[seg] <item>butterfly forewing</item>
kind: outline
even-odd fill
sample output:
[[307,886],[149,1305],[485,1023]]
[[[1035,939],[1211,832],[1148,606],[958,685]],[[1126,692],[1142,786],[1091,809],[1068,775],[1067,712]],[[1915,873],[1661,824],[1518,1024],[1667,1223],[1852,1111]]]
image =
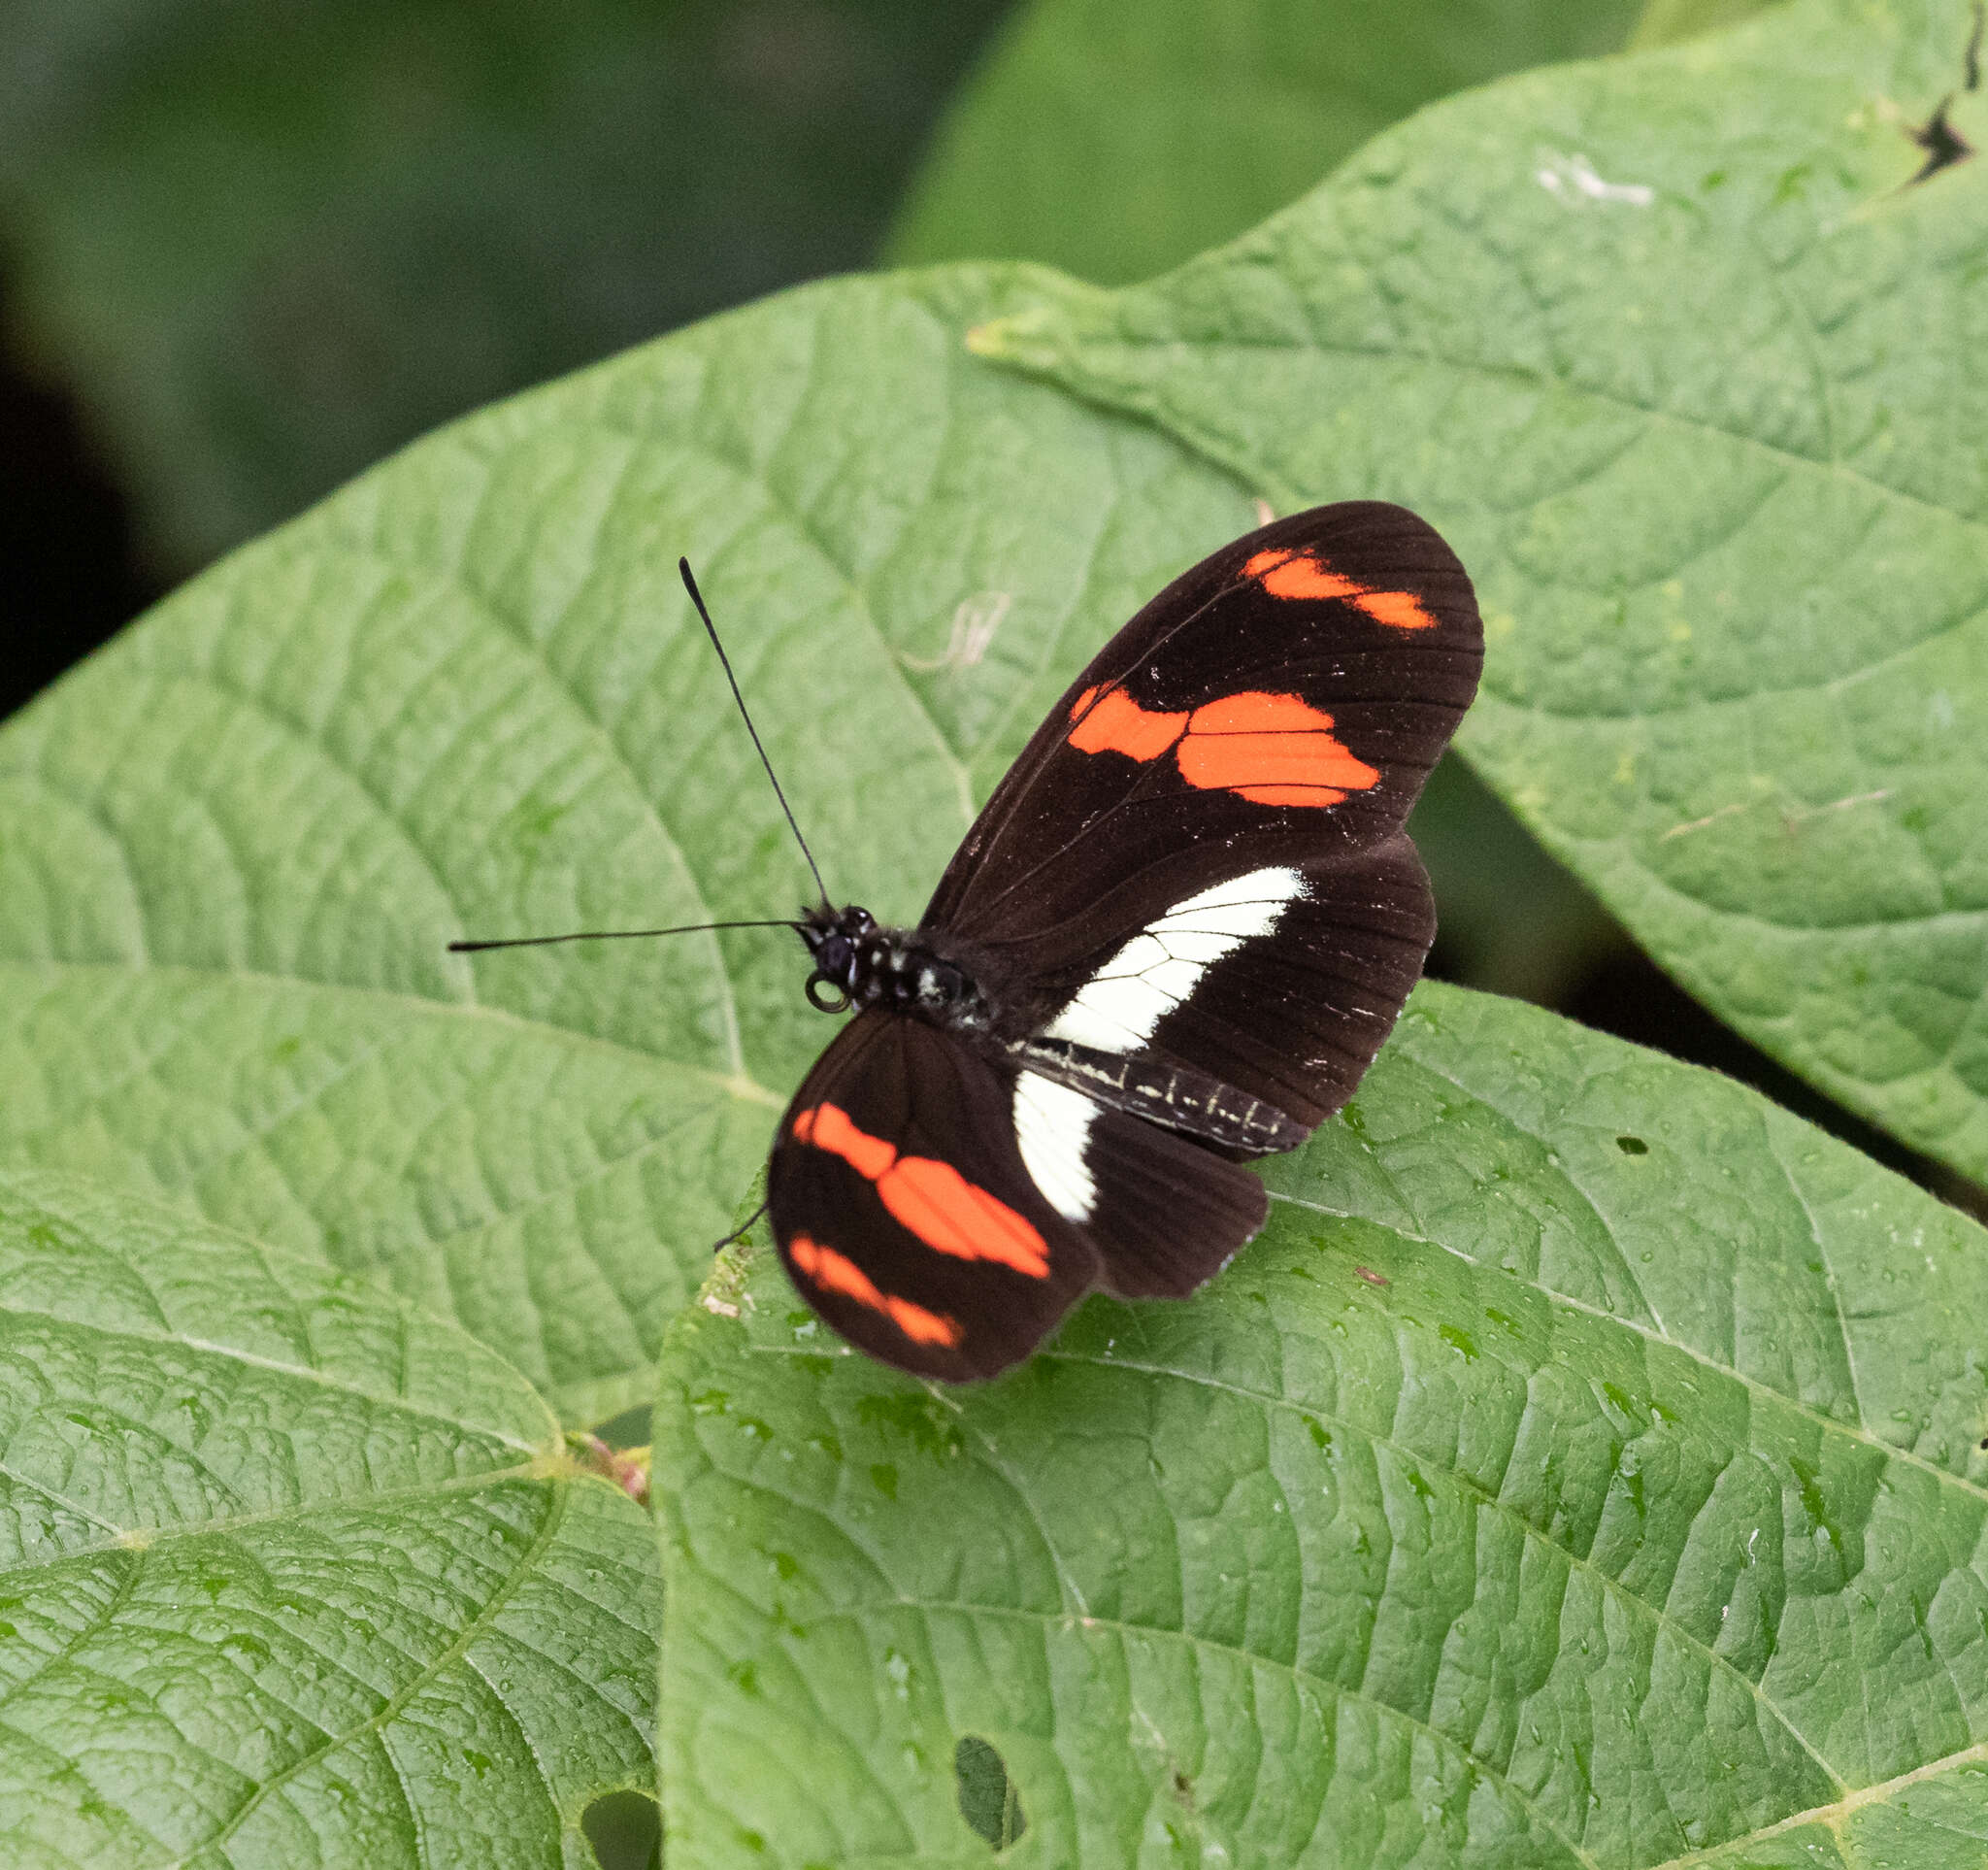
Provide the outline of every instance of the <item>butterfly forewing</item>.
[[1421,865],[1400,827],[1476,687],[1482,634],[1468,576],[1439,535],[1411,513],[1377,503],[1348,503],[1290,517],[1233,543],[1176,581],[1121,630],[1066,692],[990,800],[941,883],[923,925],[966,934],[1015,979],[1014,1018],[1089,1044],[1180,1058],[1315,1124],[1342,1103],[1396,1018],[1434,935],[1434,910]]
[[1097,1255],[1083,1233],[1053,1207],[1023,1163],[1014,1116],[1015,1076],[919,1021],[871,1010],[839,1034],[810,1074],[783,1119],[769,1169],[769,1210],[781,1256],[798,1287],[844,1337],[886,1362],[920,1375],[955,1381],[990,1376],[1027,1355],[1097,1276]]

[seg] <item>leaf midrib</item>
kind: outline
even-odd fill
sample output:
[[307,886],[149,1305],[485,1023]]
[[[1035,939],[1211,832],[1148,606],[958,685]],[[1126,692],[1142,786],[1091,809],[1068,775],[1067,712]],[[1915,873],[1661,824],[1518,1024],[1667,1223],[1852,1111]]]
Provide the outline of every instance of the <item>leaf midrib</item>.
[[356,1514],[514,1483],[556,1482],[562,1478],[541,1459],[352,1495],[330,1494],[242,1513],[217,1515],[182,1525],[136,1526],[119,1530],[116,1538],[79,1545],[0,1567],[0,1580],[50,1571],[81,1561],[119,1553],[137,1558],[159,1545],[236,1532],[248,1527],[333,1514]]
[[1651,1866],[1649,1870],[1688,1870],[1694,1866],[1712,1862],[1739,1847],[1748,1846],[1815,1822],[1829,1827],[1841,1843],[1837,1826],[1863,1807],[1883,1802],[1905,1788],[1977,1762],[1988,1762],[1988,1740],[1948,1754],[1888,1780],[1848,1792],[1841,1800],[1800,1812],[1768,1826]]
[[[402,1687],[364,1721],[344,1733],[324,1733],[320,1744],[307,1750],[285,1767],[261,1782],[231,1817],[188,1853],[162,1866],[160,1870],[182,1870],[197,1859],[217,1851],[245,1824],[266,1798],[337,1751],[382,1729],[422,1690],[453,1663],[466,1657],[471,1645],[490,1627],[503,1608],[533,1573],[565,1522],[571,1496],[571,1483],[553,1485],[553,1499],[528,1548],[453,1640],[425,1663]],[[556,1811],[559,1805],[549,1782],[540,1769],[548,1806]],[[518,1720],[508,1699],[499,1694],[498,1701],[514,1723]]]
[[[78,792],[38,765],[18,767],[17,776],[39,785],[96,822],[123,865],[139,922],[133,931],[143,958],[135,963],[87,963],[29,956],[7,957],[4,964],[31,967],[122,966],[127,972],[179,973],[220,980],[262,980],[309,989],[375,993],[425,1009],[471,1008],[517,1019],[519,1023],[598,1042],[637,1055],[676,1065],[726,1087],[745,1085],[782,1105],[746,1074],[737,1026],[736,984],[714,938],[712,970],[723,1011],[729,1049],[739,1068],[731,1077],[669,1058],[666,1054],[519,1016],[473,998],[456,1003],[360,984],[243,967],[202,967],[181,962],[154,965],[140,891],[123,830],[104,818],[94,793]],[[314,542],[312,550],[432,581],[462,597],[493,621],[496,633],[559,688],[573,718],[607,752],[611,766],[645,812],[708,918],[710,905],[682,846],[642,787],[631,764],[612,734],[552,673],[539,647],[511,626],[482,593],[426,563],[375,553],[336,537]],[[366,800],[375,818],[420,865],[439,900],[452,904],[454,895],[434,856],[415,841],[409,827],[355,764],[337,758],[321,736],[255,691],[227,678],[209,665],[146,662],[140,665],[153,682],[182,683],[230,700],[298,743]],[[474,989],[475,968],[466,960],[461,971]],[[240,875],[253,876],[252,866],[237,863]]]
[[1012,1620],[1070,1631],[1102,1627],[1127,1639],[1170,1639],[1194,1649],[1229,1656],[1250,1668],[1272,1668],[1331,1697],[1359,1703],[1422,1734],[1441,1751],[1456,1753],[1505,1789],[1587,1870],[1604,1870],[1596,1858],[1563,1830],[1527,1790],[1452,1735],[1366,1691],[1318,1675],[1296,1663],[1267,1656],[1197,1632],[1137,1623],[1082,1612],[1039,1610],[1024,1606],[994,1606],[972,1602],[901,1596],[842,1614],[864,1619],[905,1609],[930,1614]]
[[[0,1316],[42,1319],[68,1333],[133,1344],[182,1348],[304,1383],[409,1418],[428,1421],[469,1437],[488,1440],[513,1451],[540,1457],[548,1452],[560,1429],[549,1409],[546,1411],[549,1434],[546,1443],[525,1442],[507,1429],[463,1420],[397,1396],[374,1392],[304,1366],[291,1364],[220,1343],[165,1332],[151,1332],[81,1319],[0,1298]],[[199,1459],[189,1450],[159,1436],[190,1458]],[[147,1425],[149,1433],[158,1434],[156,1426]]]
[[[1549,389],[1653,422],[1757,451],[1792,473],[1840,477],[1886,500],[1900,502],[1963,527],[1988,541],[1988,518],[1972,515],[1881,481],[1840,457],[1824,458],[1694,416],[1642,404],[1620,392],[1516,364],[1456,359],[1439,352],[1399,346],[1361,345],[1311,338],[1302,344],[1274,339],[1092,340],[1080,334],[1063,342],[1050,374],[1072,369],[1080,377],[1093,377],[1144,404],[1145,417],[1208,456],[1225,471],[1271,488],[1278,508],[1301,505],[1315,496],[1316,489],[1285,484],[1262,458],[1242,458],[1148,384],[1130,388],[1083,366],[1083,354],[1115,349],[1136,354],[1185,349],[1197,353],[1268,352],[1404,362],[1537,392]],[[1021,351],[1011,354],[997,348],[979,353],[1021,370],[1033,370]],[[1370,271],[1348,246],[1346,255]],[[1106,407],[1124,414],[1109,399]]]
[[[1197,1648],[1231,1655],[1249,1666],[1276,1668],[1332,1695],[1358,1702],[1424,1733],[1441,1748],[1458,1753],[1510,1793],[1590,1870],[1603,1870],[1597,1860],[1542,1813],[1524,1789],[1452,1736],[1366,1692],[1318,1676],[1294,1663],[1287,1663],[1199,1634],[1104,1617],[942,1599],[897,1597],[869,1609],[843,1613],[862,1618],[906,1608],[923,1613],[1008,1619],[1068,1629],[1099,1626],[1131,1638],[1171,1637]],[[1682,1870],[1715,1861],[1734,1851],[1814,1822],[1833,1826],[1863,1807],[1881,1802],[1904,1788],[1976,1762],[1988,1762],[1988,1741],[1980,1742],[1880,1783],[1847,1791],[1841,1799],[1794,1814],[1766,1825],[1651,1865],[1648,1870]]]
[[1736,694],[1689,696],[1661,706],[1646,706],[1624,712],[1577,711],[1495,691],[1487,698],[1511,712],[1558,725],[1589,726],[1609,730],[1647,721],[1675,726],[1695,717],[1710,717],[1714,726],[1724,724],[1719,718],[1763,704],[1820,696],[1838,699],[1843,689],[1872,679],[1889,666],[1937,648],[1955,635],[1971,631],[1988,618],[1988,590],[1981,599],[1932,629],[1853,668],[1807,683],[1799,682],[1780,686],[1754,686]]

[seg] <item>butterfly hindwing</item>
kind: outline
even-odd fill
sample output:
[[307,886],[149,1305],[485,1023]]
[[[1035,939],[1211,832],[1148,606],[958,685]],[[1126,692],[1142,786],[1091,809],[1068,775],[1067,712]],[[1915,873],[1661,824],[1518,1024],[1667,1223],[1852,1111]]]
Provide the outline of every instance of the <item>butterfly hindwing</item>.
[[1344,1103],[1383,1042],[1421,968],[1435,923],[1426,876],[1407,836],[1399,834],[1336,862],[1264,867],[1221,882],[1166,907],[1102,957],[1068,973],[1046,1031],[1057,1038],[1185,1064],[1261,1098],[1309,1129]]
[[1023,1164],[1014,1119],[1014,1073],[977,1055],[944,1032],[917,1021],[871,1010],[840,1033],[809,1075],[782,1121],[769,1170],[769,1209],[782,1259],[800,1290],[845,1338],[895,1367],[952,1382],[989,1376],[1027,1355],[1097,1277],[1098,1259],[1084,1233],[1056,1211]]
[[1103,1107],[1079,1091],[1025,1071],[1015,1086],[1015,1117],[1026,1167],[1059,1211],[1084,1228],[1097,1256],[1099,1285],[1120,1297],[1186,1296],[1211,1278],[1263,1224],[1268,1200],[1262,1182],[1238,1163],[1217,1155],[1180,1134],[1127,1112]]
[[922,926],[968,936],[1011,983],[1008,1015],[1017,1025],[1110,1049],[1177,1058],[1314,1124],[1342,1104],[1396,1018],[1434,934],[1434,910],[1422,865],[1401,830],[1408,810],[1474,693],[1481,661],[1481,630],[1468,576],[1433,527],[1399,507],[1352,502],[1289,517],[1233,543],[1176,581],[1120,631],[1064,695],[992,797],[940,884]]

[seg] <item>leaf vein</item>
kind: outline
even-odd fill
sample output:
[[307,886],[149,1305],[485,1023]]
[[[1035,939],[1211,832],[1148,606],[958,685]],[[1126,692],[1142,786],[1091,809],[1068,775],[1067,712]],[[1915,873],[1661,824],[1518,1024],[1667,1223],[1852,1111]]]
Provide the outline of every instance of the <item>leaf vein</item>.
[[878,1608],[913,1610],[922,1613],[1008,1619],[1049,1626],[1109,1630],[1120,1638],[1176,1640],[1194,1651],[1228,1655],[1247,1666],[1276,1669],[1333,1697],[1361,1704],[1422,1734],[1440,1750],[1460,1755],[1494,1783],[1506,1788],[1585,1870],[1602,1870],[1598,1860],[1552,1817],[1532,1793],[1453,1736],[1371,1694],[1305,1669],[1301,1664],[1271,1658],[1195,1632],[1091,1615],[938,1599],[901,1597]]
[[568,1511],[571,1483],[554,1484],[551,1500],[531,1542],[472,1619],[447,1647],[431,1658],[369,1718],[346,1733],[325,1735],[324,1745],[310,1750],[261,1783],[245,1802],[193,1851],[161,1869],[184,1870],[196,1857],[220,1849],[268,1797],[337,1750],[375,1736],[390,1763],[393,1756],[384,1737],[389,1726],[417,1694],[440,1679],[446,1670],[466,1656],[469,1649],[529,1577],[554,1542]]
[[[1836,1787],[1846,1783],[1787,1716],[1769,1701],[1757,1682],[1676,1620],[1661,1606],[1640,1596],[1585,1555],[1560,1543],[1493,1492],[1453,1467],[1445,1470],[1460,1489],[1518,1529],[1522,1537],[1561,1556],[1571,1568],[1595,1580],[1603,1591],[1706,1660],[1713,1673],[1727,1676],[1746,1689],[1764,1717],[1788,1734]],[[1379,1448],[1384,1448],[1418,1469],[1428,1458],[1395,1439],[1342,1415],[1191,1372],[1115,1358],[1097,1357],[1052,1350],[1038,1353],[1054,1360],[1111,1370],[1126,1370],[1215,1389],[1266,1408],[1330,1423]]]

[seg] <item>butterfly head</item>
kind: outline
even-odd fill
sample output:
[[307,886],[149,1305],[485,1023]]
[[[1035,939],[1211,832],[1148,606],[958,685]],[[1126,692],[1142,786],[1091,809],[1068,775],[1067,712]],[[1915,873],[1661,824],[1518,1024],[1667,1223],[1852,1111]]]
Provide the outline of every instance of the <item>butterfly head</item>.
[[811,1004],[823,1011],[841,1013],[852,1004],[865,972],[866,955],[878,927],[870,911],[850,903],[836,911],[825,903],[806,909],[799,930],[815,965],[805,989]]
[[805,988],[812,1006],[838,1014],[851,1007],[878,1007],[945,1027],[970,1028],[986,1024],[988,1004],[973,978],[954,956],[937,949],[925,932],[881,927],[868,910],[849,904],[837,911],[825,905],[805,911],[799,930],[812,956],[813,970]]

